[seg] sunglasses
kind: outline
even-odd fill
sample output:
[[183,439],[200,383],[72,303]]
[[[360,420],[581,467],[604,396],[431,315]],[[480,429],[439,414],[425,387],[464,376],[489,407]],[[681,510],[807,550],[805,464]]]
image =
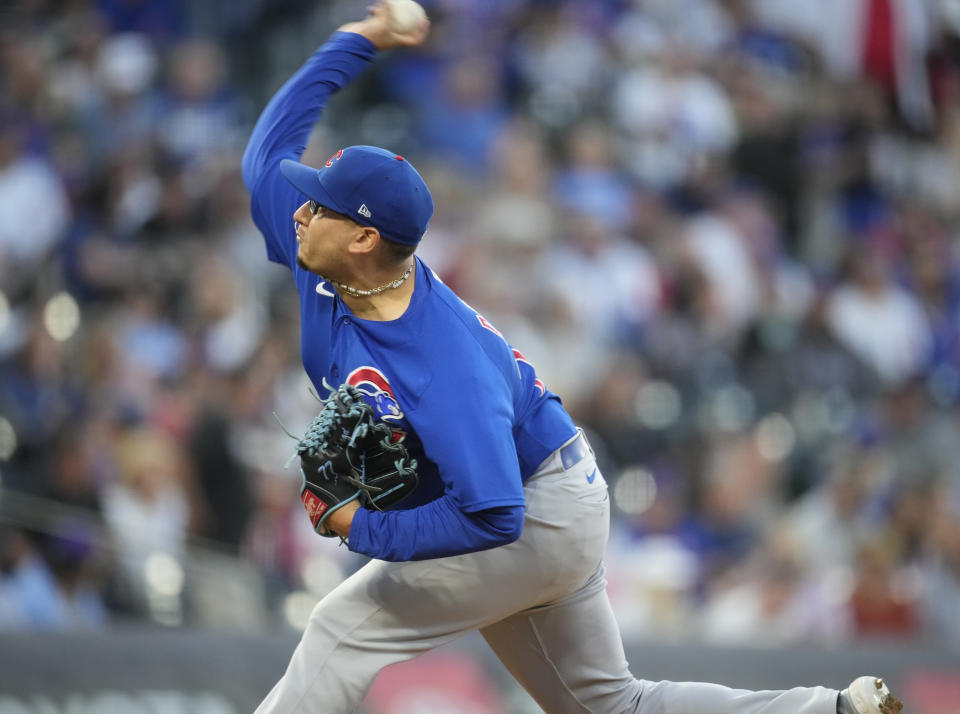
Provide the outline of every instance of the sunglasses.
[[312,215],[334,219],[345,219],[349,220],[349,217],[343,214],[334,211],[320,204],[316,201],[312,199],[308,201],[308,209]]

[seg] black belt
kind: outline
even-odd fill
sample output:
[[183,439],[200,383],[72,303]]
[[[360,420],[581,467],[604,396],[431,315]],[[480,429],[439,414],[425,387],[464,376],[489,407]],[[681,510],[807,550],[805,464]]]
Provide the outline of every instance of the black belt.
[[578,431],[577,435],[571,442],[560,448],[560,456],[563,469],[567,470],[583,459],[590,451],[589,446],[583,433]]

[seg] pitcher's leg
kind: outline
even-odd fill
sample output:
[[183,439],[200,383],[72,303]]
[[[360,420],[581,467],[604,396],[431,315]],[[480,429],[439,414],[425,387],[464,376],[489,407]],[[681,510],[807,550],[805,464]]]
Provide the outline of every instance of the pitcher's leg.
[[641,714],[717,714],[837,714],[837,690],[820,687],[807,687],[778,691],[753,691],[728,688],[720,685],[704,683],[659,681],[661,682],[643,682],[643,693],[639,708],[635,711]]
[[[283,676],[256,710],[256,714],[348,714],[357,708],[371,686],[378,672],[386,665],[409,659],[446,640],[441,638],[433,642],[419,633],[417,637],[405,637],[392,616],[383,610],[385,602],[374,595],[384,587],[381,581],[403,579],[403,570],[382,562],[370,562],[329,594],[314,608],[305,630]],[[405,595],[399,586],[389,608],[403,608]]]
[[550,605],[525,611],[482,629],[481,634],[513,676],[548,714],[622,713],[636,711],[641,698],[641,685],[629,671],[619,632],[605,592],[605,582],[601,566],[581,589]]
[[[381,668],[415,656],[546,599],[540,593],[550,586],[537,559],[537,549],[530,544],[539,530],[534,526],[520,540],[501,548],[445,558],[398,563],[371,561],[339,586],[318,604],[283,677],[259,707],[257,714],[343,714],[355,711]],[[511,584],[505,588],[492,588],[493,574],[498,574]]]
[[605,592],[603,572],[601,567],[581,590],[550,605],[525,611],[482,629],[482,635],[510,672],[548,714],[836,714],[837,691],[820,687],[791,689],[784,691],[746,691],[708,683],[652,682],[635,679],[628,668],[620,634]]

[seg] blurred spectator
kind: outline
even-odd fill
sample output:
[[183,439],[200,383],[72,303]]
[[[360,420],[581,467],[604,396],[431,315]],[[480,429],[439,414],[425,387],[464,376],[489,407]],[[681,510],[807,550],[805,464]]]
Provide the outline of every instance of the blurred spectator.
[[558,3],[553,6],[542,4],[521,30],[514,44],[514,68],[524,85],[530,112],[536,120],[552,128],[563,128],[585,114],[589,108],[602,100],[603,92],[609,82],[612,68],[608,49],[592,25],[590,13],[585,6],[575,3]]
[[760,285],[744,238],[724,215],[718,212],[699,215],[690,220],[681,247],[688,272],[700,277],[694,299],[702,321],[702,326],[710,340],[734,340],[758,314],[761,306]]
[[836,336],[885,382],[895,385],[917,374],[925,363],[932,346],[930,327],[916,298],[895,283],[892,276],[892,257],[884,245],[877,240],[866,237],[864,244],[851,249],[849,255],[849,272],[847,278],[832,291],[827,307],[828,323]]
[[39,318],[34,318],[33,322],[26,326],[20,348],[11,358],[0,363],[0,410],[15,426],[17,451],[9,456],[10,468],[5,473],[5,482],[19,489],[33,493],[42,492],[47,485],[39,478],[42,463],[51,442],[63,422],[72,415],[78,395],[64,377],[65,367],[64,346],[51,336]]
[[935,491],[931,503],[932,508],[923,515],[927,525],[924,552],[919,561],[919,603],[925,634],[933,641],[942,641],[953,647],[960,646],[960,627],[954,614],[954,605],[960,597],[960,521],[957,498],[958,492],[956,479],[951,486]]
[[823,484],[810,490],[793,504],[786,514],[785,523],[786,531],[795,542],[803,544],[803,550],[798,554],[806,572],[826,574],[841,571],[844,566],[854,561],[858,544],[870,533],[870,523],[867,516],[870,505],[870,495],[876,491],[878,485],[889,482],[890,474],[885,472],[889,465],[877,448],[848,446],[841,447],[828,466],[829,470]]
[[91,575],[91,560],[95,557],[90,530],[79,523],[62,523],[59,533],[33,538],[22,532],[2,530],[0,536],[0,628],[24,628],[50,630],[97,629],[106,622],[106,609]]
[[115,456],[118,473],[116,480],[106,485],[103,494],[104,519],[119,556],[124,590],[129,592],[135,608],[140,611],[147,612],[151,586],[149,570],[150,557],[160,555],[182,562],[185,552],[186,540],[191,524],[191,503],[186,489],[183,457],[173,442],[155,429],[144,426],[125,430],[117,439]]
[[764,458],[748,433],[731,437],[719,436],[706,445],[706,453],[694,500],[695,506],[684,527],[684,538],[700,559],[702,582],[722,577],[742,559],[750,553],[761,539],[763,516],[768,509],[776,476],[775,464]]
[[129,308],[121,313],[121,321],[116,330],[118,346],[123,357],[122,371],[113,378],[123,380],[131,405],[145,411],[149,408],[149,401],[155,392],[154,387],[160,380],[177,378],[184,372],[188,346],[185,337],[176,326],[162,314],[162,297],[144,292],[132,296],[128,304]]
[[602,122],[594,120],[585,122],[571,128],[565,143],[566,155],[565,165],[557,171],[554,189],[558,202],[569,211],[585,214],[612,230],[623,230],[632,222],[635,206],[633,187],[616,162],[611,138]]
[[171,49],[166,85],[160,99],[156,121],[161,145],[174,161],[187,162],[196,161],[204,156],[241,150],[247,136],[241,131],[242,107],[226,81],[226,59],[221,48],[211,41],[190,40]]
[[780,538],[781,534],[775,532],[769,542],[743,566],[742,571],[730,574],[711,595],[703,612],[702,626],[705,640],[719,644],[754,645],[759,642],[770,645],[782,645],[804,643],[834,643],[842,641],[847,635],[848,629],[842,600],[829,589],[830,581],[805,577],[805,570],[796,557],[800,541]]
[[728,151],[734,146],[738,136],[737,122],[729,98],[720,85],[698,67],[695,55],[684,47],[673,45],[667,47],[653,62],[632,68],[618,80],[611,94],[613,120],[625,137],[621,147],[626,164],[634,175],[646,184],[666,188],[681,184],[700,162],[712,154]]
[[127,147],[133,148],[149,141],[154,128],[154,116],[150,108],[151,94],[158,68],[158,57],[145,35],[126,33],[112,36],[103,41],[97,53],[93,79],[96,83],[85,97],[77,96],[74,100],[78,105],[75,110],[82,121],[81,127],[88,150],[93,152],[100,160]]
[[444,68],[439,87],[418,98],[416,106],[418,112],[417,123],[420,144],[437,156],[454,163],[461,171],[482,176],[488,166],[492,146],[509,118],[504,103],[501,87],[497,80],[498,72],[489,55],[456,57]]
[[70,219],[71,211],[62,180],[48,160],[42,156],[31,153],[26,145],[25,127],[11,115],[4,113],[0,102],[0,282],[4,287],[4,292],[15,295],[27,288],[30,278],[63,237],[63,233]]
[[931,330],[931,347],[926,368],[930,373],[931,391],[936,401],[943,406],[955,403],[960,395],[960,263],[955,245],[944,226],[930,214],[914,209],[903,216],[909,265],[908,280],[922,306]]
[[918,634],[920,625],[913,594],[908,589],[903,574],[896,571],[896,554],[879,542],[868,542],[858,549],[853,587],[849,603],[855,635],[866,638],[881,638],[909,637]]
[[648,252],[644,248],[611,229],[593,216],[572,211],[567,220],[566,239],[555,248],[547,266],[550,282],[547,288],[553,295],[555,302],[569,318],[575,330],[585,339],[599,344],[638,343],[642,340],[644,328],[656,315],[660,307],[661,290],[657,268]]
[[239,462],[230,445],[230,422],[225,414],[211,410],[201,413],[193,428],[190,441],[191,459],[196,468],[198,483],[206,507],[205,512],[203,535],[238,552],[245,541],[254,503],[247,471]]
[[102,438],[96,433],[100,425],[97,420],[92,418],[83,424],[65,424],[50,445],[45,488],[41,494],[49,499],[71,507],[83,509],[90,518],[100,511],[100,492],[108,475],[101,450],[104,446]]
[[550,169],[545,138],[536,126],[524,123],[504,126],[489,150],[492,179],[488,189],[475,198],[472,217],[475,224],[460,251],[461,258],[454,270],[451,281],[466,290],[484,305],[494,323],[500,314],[533,317],[541,300],[545,254],[560,228],[556,208],[550,200],[548,183]]

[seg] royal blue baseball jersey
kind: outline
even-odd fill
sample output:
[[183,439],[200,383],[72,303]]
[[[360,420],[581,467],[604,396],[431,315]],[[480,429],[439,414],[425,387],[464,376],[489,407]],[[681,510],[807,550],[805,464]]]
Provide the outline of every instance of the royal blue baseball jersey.
[[392,510],[381,512],[360,509],[352,521],[349,549],[385,560],[413,560],[470,552],[504,544],[518,535],[523,516],[523,483],[544,459],[577,432],[558,397],[543,386],[531,364],[488,321],[462,301],[417,257],[414,291],[404,315],[390,322],[358,319],[323,278],[296,266],[297,245],[292,214],[307,199],[279,173],[280,160],[301,157],[310,133],[331,94],[361,72],[377,54],[374,46],[360,35],[338,32],[277,92],[258,120],[243,160],[244,180],[251,195],[253,218],[265,237],[268,257],[291,268],[300,297],[302,361],[319,394],[325,394],[324,382],[334,387],[346,381],[358,387],[419,463],[419,488]]

